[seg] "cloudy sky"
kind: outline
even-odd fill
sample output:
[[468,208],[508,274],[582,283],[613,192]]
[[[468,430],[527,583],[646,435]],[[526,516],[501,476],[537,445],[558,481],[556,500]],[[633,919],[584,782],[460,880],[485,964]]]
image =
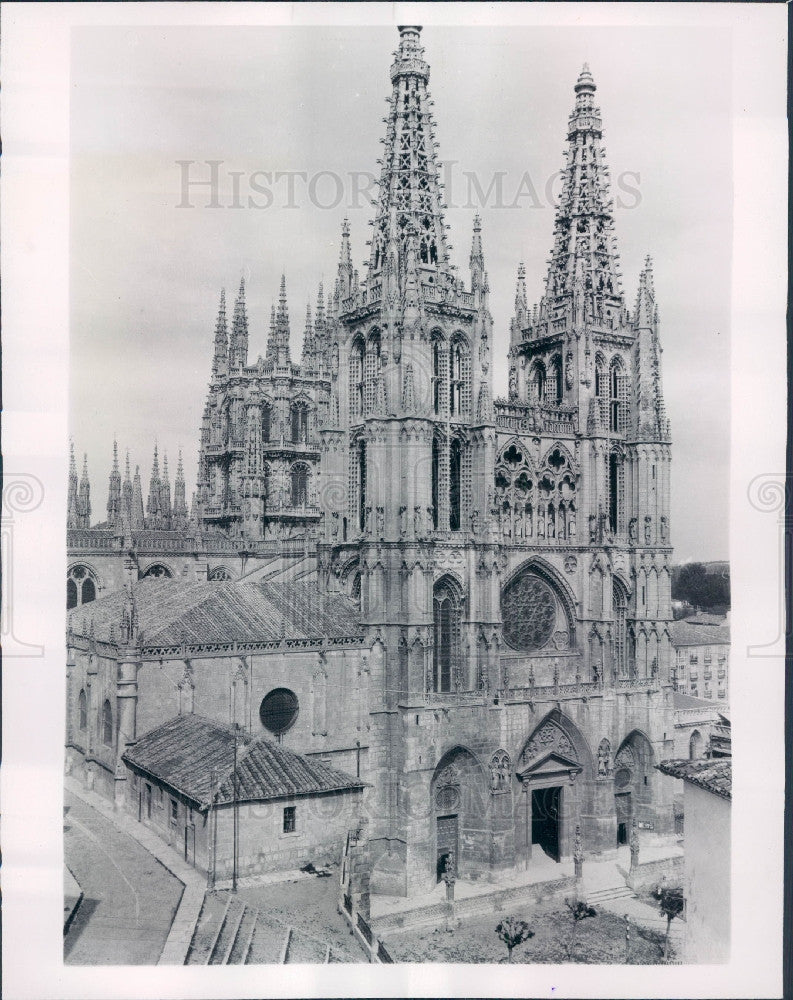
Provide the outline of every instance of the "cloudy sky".
[[[252,360],[265,350],[270,308],[283,271],[287,278],[294,355],[299,355],[307,299],[315,300],[317,284],[334,280],[341,221],[350,216],[355,262],[362,271],[372,211],[366,192],[382,148],[391,56],[398,39],[396,28],[80,28],[72,34],[71,107],[71,431],[78,454],[88,452],[95,522],[103,519],[114,434],[148,482],[155,439],[175,466],[176,450],[183,448],[189,494],[194,487],[199,425],[210,371],[214,325],[220,288],[232,297],[242,275],[247,278]],[[726,29],[708,28],[424,28],[423,36],[447,189],[452,256],[465,277],[474,211],[480,210],[496,337],[495,393],[506,391],[506,350],[518,262],[525,261],[531,302],[541,294],[552,235],[554,178],[560,167],[576,77],[587,60],[597,84],[611,174],[626,295],[631,309],[644,255],[652,254],[661,319],[665,393],[673,434],[672,536],[678,561],[728,557],[729,382],[732,150],[730,38]],[[217,162],[218,187],[184,186],[184,181],[210,178],[209,160]]]

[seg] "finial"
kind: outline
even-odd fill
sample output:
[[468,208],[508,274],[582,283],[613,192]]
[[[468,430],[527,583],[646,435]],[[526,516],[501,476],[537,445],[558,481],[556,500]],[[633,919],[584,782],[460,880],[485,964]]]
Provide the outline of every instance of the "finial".
[[473,231],[476,233],[481,232],[481,218],[478,212],[474,216]]
[[596,88],[591,72],[587,63],[585,62],[582,69],[574,89],[577,94],[583,91],[595,92]]

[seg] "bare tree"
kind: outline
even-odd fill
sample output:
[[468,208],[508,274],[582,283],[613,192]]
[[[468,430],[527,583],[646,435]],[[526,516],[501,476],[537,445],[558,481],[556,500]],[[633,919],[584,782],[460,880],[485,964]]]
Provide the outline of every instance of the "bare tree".
[[514,948],[534,936],[534,932],[530,928],[528,922],[513,917],[508,917],[499,924],[496,928],[496,933],[507,947],[508,951],[508,962],[512,963],[512,953]]
[[653,896],[658,902],[661,913],[665,916],[667,921],[663,953],[664,962],[668,960],[669,934],[672,920],[676,917],[680,917],[685,907],[685,902],[682,887],[659,884],[653,891]]
[[594,908],[579,900],[573,900],[567,899],[565,903],[573,919],[571,934],[566,946],[567,956],[568,960],[572,960],[574,953],[578,926],[584,919],[596,916],[597,912]]

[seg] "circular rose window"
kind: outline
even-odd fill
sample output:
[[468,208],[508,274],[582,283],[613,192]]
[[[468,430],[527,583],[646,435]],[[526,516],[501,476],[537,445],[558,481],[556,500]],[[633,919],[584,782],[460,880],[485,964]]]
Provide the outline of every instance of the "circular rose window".
[[278,688],[269,692],[261,702],[259,715],[262,723],[267,730],[275,735],[279,735],[290,729],[298,716],[298,699],[294,692],[285,688]]
[[556,620],[556,599],[550,587],[536,575],[527,573],[512,581],[505,590],[502,597],[502,615],[504,626],[504,635],[507,642],[513,648],[526,651],[537,650],[545,646],[553,633]]

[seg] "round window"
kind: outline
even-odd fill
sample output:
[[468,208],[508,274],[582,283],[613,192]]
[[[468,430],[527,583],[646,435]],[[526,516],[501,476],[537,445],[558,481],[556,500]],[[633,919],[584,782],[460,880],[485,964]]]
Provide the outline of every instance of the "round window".
[[263,726],[271,733],[279,735],[289,730],[296,720],[299,708],[297,696],[290,690],[283,687],[270,691],[261,702],[259,714]]
[[502,599],[502,616],[504,624],[504,636],[510,647],[521,650],[536,650],[544,647],[551,637],[556,619],[556,601],[552,590],[542,579],[531,573],[526,573],[511,582],[504,591]]

